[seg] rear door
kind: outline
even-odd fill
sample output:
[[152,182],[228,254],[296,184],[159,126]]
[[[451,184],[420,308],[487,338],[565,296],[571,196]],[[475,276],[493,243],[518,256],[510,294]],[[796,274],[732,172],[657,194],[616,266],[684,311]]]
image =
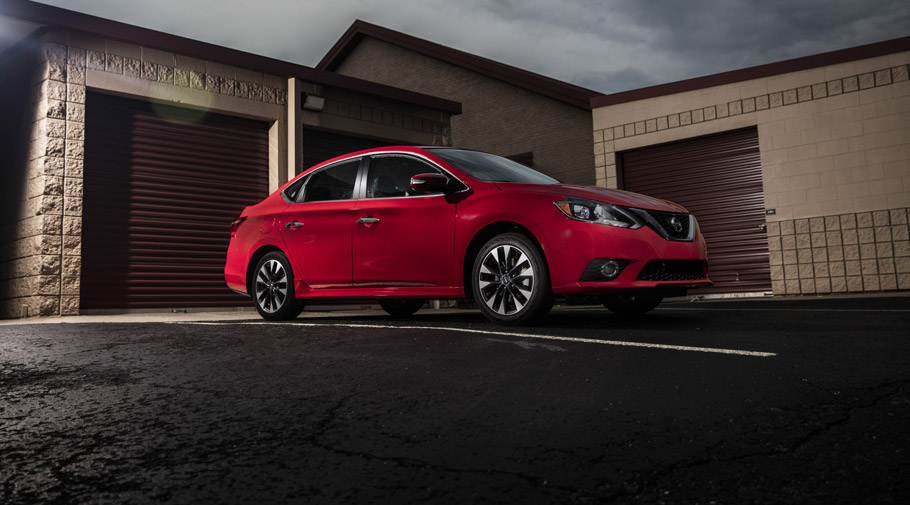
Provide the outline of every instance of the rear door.
[[352,260],[351,239],[355,186],[361,162],[360,158],[334,164],[309,175],[296,202],[290,205],[282,216],[281,223],[284,240],[297,277],[313,289],[350,287],[352,283]]

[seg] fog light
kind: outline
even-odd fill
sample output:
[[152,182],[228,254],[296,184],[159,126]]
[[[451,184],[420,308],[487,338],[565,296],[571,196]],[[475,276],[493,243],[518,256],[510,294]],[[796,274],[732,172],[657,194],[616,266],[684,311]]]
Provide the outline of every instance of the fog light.
[[619,275],[622,269],[620,265],[616,261],[612,260],[606,260],[601,267],[601,274],[608,279],[612,279]]
[[579,280],[581,282],[608,282],[612,281],[620,276],[630,261],[621,259],[615,259],[597,258],[590,261],[586,267]]

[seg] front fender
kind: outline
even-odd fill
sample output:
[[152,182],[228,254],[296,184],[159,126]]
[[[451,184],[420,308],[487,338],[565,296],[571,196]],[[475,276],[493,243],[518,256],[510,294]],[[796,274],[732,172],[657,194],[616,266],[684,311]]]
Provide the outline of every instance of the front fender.
[[456,263],[460,280],[464,278],[466,264],[470,265],[473,260],[466,257],[472,253],[472,242],[493,225],[497,230],[500,224],[505,228],[509,223],[521,226],[530,232],[540,245],[546,258],[551,257],[553,234],[544,232],[560,227],[567,219],[553,203],[554,199],[553,195],[508,193],[496,192],[482,198],[459,204],[456,226],[456,257],[462,259]]

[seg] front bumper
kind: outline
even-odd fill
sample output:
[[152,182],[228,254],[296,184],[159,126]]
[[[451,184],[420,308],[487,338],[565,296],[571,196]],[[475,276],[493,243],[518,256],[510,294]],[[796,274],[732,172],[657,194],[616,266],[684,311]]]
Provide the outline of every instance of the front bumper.
[[[707,272],[707,248],[703,237],[697,227],[693,241],[675,241],[667,240],[648,227],[632,230],[566,219],[557,227],[545,230],[542,242],[544,246],[550,272],[552,291],[556,294],[580,294],[593,295],[630,291],[661,291],[679,295],[683,290],[712,285]],[[613,259],[624,265],[622,272],[614,279],[600,278],[591,275],[592,260]],[[692,262],[698,262],[702,268],[702,277],[694,279],[692,275],[675,275],[674,268],[685,263],[687,272],[691,272]],[[646,268],[649,262],[656,262]]]

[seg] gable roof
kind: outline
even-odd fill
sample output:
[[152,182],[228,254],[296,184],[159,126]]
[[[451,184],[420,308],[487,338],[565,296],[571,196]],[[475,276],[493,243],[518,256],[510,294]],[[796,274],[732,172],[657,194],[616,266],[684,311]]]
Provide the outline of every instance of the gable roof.
[[910,37],[895,39],[782,61],[689,79],[595,97],[591,101],[591,109],[706,88],[800,71],[901,52],[910,50]]
[[107,38],[167,51],[223,64],[286,77],[296,77],[307,82],[348,90],[455,114],[461,114],[461,104],[458,102],[338,74],[272,58],[254,54],[95,16],[26,0],[1,0],[0,5],[0,16],[21,20],[41,25],[84,32]]
[[364,37],[371,37],[472,71],[583,109],[590,109],[590,102],[593,97],[602,95],[602,93],[587,89],[455,49],[363,21],[356,20],[315,67],[319,70],[335,71]]

